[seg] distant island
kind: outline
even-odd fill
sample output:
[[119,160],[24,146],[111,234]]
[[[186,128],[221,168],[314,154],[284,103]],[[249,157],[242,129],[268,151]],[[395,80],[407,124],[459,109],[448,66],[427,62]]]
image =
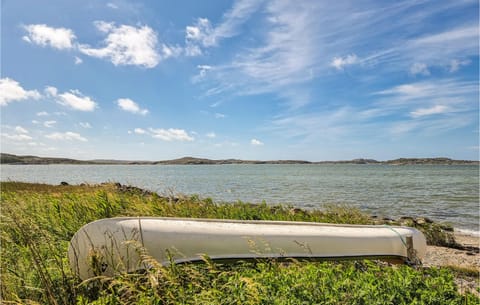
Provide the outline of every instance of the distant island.
[[254,160],[224,159],[218,160],[190,157],[185,157],[171,160],[155,161],[142,161],[110,160],[99,159],[91,160],[78,160],[66,158],[40,157],[27,155],[23,156],[4,153],[0,153],[0,164],[7,164],[30,165],[41,164],[68,164],[91,165],[170,165],[211,165],[234,164],[373,164],[396,165],[479,165],[480,161],[464,160],[455,160],[448,158],[441,157],[435,158],[402,158],[385,161],[379,161],[372,159],[357,159],[341,161],[319,161],[315,162],[299,160],[272,160],[268,161]]

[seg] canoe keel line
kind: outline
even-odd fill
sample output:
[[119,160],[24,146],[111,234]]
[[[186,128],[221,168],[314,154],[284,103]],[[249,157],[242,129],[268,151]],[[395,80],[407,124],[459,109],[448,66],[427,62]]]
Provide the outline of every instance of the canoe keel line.
[[265,221],[247,221],[200,219],[147,217],[102,219],[85,225],[74,235],[69,246],[68,255],[71,267],[82,280],[101,275],[111,276],[119,272],[130,272],[149,268],[155,263],[163,264],[203,261],[205,257],[223,262],[273,258],[277,259],[336,260],[368,258],[410,263],[418,263],[424,257],[426,250],[426,240],[422,233],[414,228],[394,226],[342,225],[301,222]]

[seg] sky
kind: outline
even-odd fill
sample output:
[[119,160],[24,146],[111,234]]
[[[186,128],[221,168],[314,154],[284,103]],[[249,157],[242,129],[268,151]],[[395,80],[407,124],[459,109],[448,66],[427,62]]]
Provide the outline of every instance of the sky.
[[474,160],[479,159],[479,0],[353,1],[275,0],[143,1],[53,0],[47,1],[1,0],[1,75],[0,79],[1,151],[5,153],[83,159],[164,160],[190,156],[217,159],[233,158],[255,160],[297,159],[314,161],[365,158],[388,160],[403,157],[443,157]]

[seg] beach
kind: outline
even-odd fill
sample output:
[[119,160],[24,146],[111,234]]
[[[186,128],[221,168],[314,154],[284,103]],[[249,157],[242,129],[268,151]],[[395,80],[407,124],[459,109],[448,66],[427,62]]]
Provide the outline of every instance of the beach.
[[[429,245],[427,248],[427,252],[423,264],[430,267],[435,266],[439,267],[444,266],[456,266],[466,268],[475,268],[480,270],[480,254],[477,252],[480,245],[479,237],[463,234],[465,233],[455,233],[455,241],[467,249],[458,249],[445,247],[433,246]],[[477,251],[474,250],[476,247]]]
[[[455,232],[455,241],[465,249],[459,249],[429,245],[428,244],[426,255],[423,261],[423,267],[450,267],[459,270],[463,270],[467,272],[480,272],[480,256],[479,252],[480,244],[480,237],[460,232]],[[479,280],[472,277],[458,276],[454,279],[461,293],[468,291],[477,295],[480,296],[479,289]]]

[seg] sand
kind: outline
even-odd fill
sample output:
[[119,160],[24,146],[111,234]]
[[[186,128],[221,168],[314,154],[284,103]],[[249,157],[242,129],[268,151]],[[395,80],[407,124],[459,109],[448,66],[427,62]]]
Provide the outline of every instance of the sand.
[[[468,235],[460,233],[455,233],[455,240],[461,245],[465,247],[465,249],[458,249],[434,246],[428,246],[427,249],[426,256],[423,261],[423,265],[426,267],[459,267],[480,272],[480,254],[478,250],[480,247],[480,238],[476,236]],[[479,278],[468,276],[457,276],[455,280],[461,292],[470,291],[480,297],[479,288]]]

